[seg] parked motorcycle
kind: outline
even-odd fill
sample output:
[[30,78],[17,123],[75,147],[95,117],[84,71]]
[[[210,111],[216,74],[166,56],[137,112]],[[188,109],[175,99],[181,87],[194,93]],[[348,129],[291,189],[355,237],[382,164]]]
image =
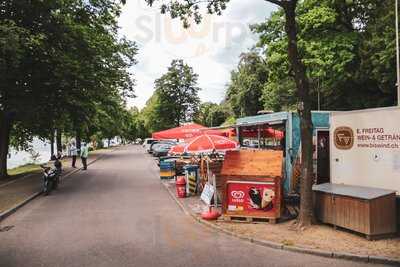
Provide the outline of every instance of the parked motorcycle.
[[43,192],[46,196],[50,194],[52,190],[56,190],[57,189],[60,182],[60,178],[62,170],[62,165],[59,157],[52,156],[52,160],[54,160],[54,168],[49,167],[44,165],[40,165],[43,170]]

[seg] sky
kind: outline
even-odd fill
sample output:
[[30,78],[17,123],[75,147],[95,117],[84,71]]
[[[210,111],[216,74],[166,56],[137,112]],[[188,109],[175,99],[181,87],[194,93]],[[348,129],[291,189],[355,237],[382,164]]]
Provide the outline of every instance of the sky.
[[200,25],[193,25],[187,30],[183,29],[182,24],[179,20],[173,20],[167,15],[161,15],[158,6],[148,7],[144,0],[129,0],[123,8],[122,14],[119,20],[120,33],[129,39],[137,43],[139,50],[137,57],[138,63],[132,68],[136,81],[136,86],[135,90],[137,97],[129,102],[129,106],[136,106],[142,109],[154,90],[154,81],[164,74],[173,59],[183,59],[185,63],[191,66],[199,76],[198,84],[201,89],[199,95],[202,101],[210,101],[218,104],[224,98],[226,87],[230,79],[230,73],[237,65],[240,53],[248,51],[257,42],[257,38],[249,29],[249,25],[264,21],[276,7],[268,2],[261,0],[231,0],[222,16],[212,15],[205,15],[203,21]]

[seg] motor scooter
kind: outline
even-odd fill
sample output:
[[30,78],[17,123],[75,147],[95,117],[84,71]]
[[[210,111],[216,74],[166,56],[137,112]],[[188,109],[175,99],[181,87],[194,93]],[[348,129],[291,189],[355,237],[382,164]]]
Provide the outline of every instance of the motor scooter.
[[59,157],[52,156],[52,160],[54,160],[54,168],[44,165],[40,165],[43,170],[43,191],[44,195],[48,195],[50,194],[52,190],[57,190],[60,182],[60,178],[62,171],[62,165]]

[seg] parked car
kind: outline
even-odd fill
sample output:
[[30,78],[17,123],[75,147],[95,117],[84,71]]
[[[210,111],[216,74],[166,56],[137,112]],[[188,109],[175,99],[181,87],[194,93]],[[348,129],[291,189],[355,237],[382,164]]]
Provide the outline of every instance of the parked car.
[[169,151],[174,144],[170,144],[166,143],[165,144],[161,144],[153,149],[153,156],[156,157],[160,157],[167,156]]
[[148,152],[150,151],[150,147],[154,142],[158,141],[158,140],[150,138],[146,138],[143,143],[143,146],[146,150]]
[[150,154],[153,153],[154,149],[155,149],[160,146],[165,144],[176,145],[176,141],[170,140],[160,140],[162,141],[158,141],[151,144],[148,150],[148,151]]
[[142,144],[142,139],[141,138],[137,138],[134,142],[134,144]]

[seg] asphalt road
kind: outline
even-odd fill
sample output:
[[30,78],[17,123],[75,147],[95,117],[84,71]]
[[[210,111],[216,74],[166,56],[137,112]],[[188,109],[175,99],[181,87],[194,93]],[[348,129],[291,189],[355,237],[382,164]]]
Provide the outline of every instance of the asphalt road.
[[211,230],[195,222],[181,211],[160,183],[154,161],[138,147],[129,146],[114,152],[90,166],[88,171],[75,174],[61,184],[59,191],[47,197],[38,198],[1,223],[0,227],[13,226],[11,230],[0,233],[0,267],[17,266],[135,266],[255,266],[366,266],[366,264],[342,260],[331,259],[271,249],[246,242]]

